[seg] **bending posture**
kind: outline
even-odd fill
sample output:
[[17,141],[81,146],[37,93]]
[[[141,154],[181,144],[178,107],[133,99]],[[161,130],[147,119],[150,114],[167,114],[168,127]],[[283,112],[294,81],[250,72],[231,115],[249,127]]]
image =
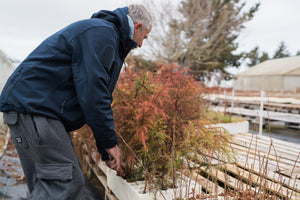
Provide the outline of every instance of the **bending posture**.
[[114,130],[114,124],[111,106],[112,94],[125,58],[132,48],[142,47],[143,40],[147,38],[152,28],[152,17],[143,5],[134,5],[110,11],[104,10],[94,14],[92,18],[76,22],[55,33],[40,44],[18,67],[9,78],[2,92],[0,99],[0,109],[4,114],[4,122],[9,126],[12,138],[15,145],[21,161],[30,193],[30,199],[38,200],[49,199],[78,199],[84,184],[84,179],[73,145],[69,132],[87,124],[91,127],[95,138],[98,150],[109,167],[117,171],[118,175],[123,176],[122,163],[122,157]]

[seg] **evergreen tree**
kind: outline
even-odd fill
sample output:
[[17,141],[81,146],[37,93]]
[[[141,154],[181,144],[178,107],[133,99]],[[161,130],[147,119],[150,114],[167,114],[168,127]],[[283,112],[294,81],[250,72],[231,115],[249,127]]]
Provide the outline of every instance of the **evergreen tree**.
[[263,52],[260,58],[259,57],[259,61],[260,63],[265,61],[268,60],[269,60],[269,56],[267,52]]
[[243,24],[252,19],[259,6],[259,3],[255,5],[248,10],[244,12],[245,3],[238,0],[183,0],[178,11],[182,14],[182,18],[173,19],[170,24],[170,31],[165,44],[166,54],[169,59],[177,62],[182,66],[189,67],[195,78],[200,80],[204,77],[210,77],[212,73],[221,73],[226,77],[227,73],[224,69],[225,67],[230,66],[238,67],[240,64],[239,60],[242,58],[243,54],[234,52],[238,46],[236,39],[240,31],[244,28]]
[[251,67],[258,64],[259,62],[260,64],[259,52],[259,48],[257,45],[255,48],[245,55],[245,57],[249,59],[249,62],[246,64],[250,67]]
[[262,52],[262,55],[260,55],[259,48],[257,45],[255,48],[248,53],[245,54],[245,59],[247,59],[250,61],[246,64],[250,67],[251,67],[267,60],[269,60],[269,56],[267,52]]
[[278,58],[289,57],[290,55],[290,54],[287,49],[285,43],[282,41],[279,46],[277,50],[275,52],[273,57],[274,59]]

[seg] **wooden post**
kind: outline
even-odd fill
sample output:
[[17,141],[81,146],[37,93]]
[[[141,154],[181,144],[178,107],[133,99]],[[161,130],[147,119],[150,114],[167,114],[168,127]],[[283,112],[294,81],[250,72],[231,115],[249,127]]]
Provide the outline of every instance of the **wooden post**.
[[263,120],[263,112],[264,104],[263,106],[264,102],[264,95],[265,93],[262,89],[261,92],[261,97],[260,110],[260,114],[259,129],[259,134],[262,135]]
[[231,106],[232,108],[234,105],[234,97],[235,93],[234,89],[232,89],[232,93]]

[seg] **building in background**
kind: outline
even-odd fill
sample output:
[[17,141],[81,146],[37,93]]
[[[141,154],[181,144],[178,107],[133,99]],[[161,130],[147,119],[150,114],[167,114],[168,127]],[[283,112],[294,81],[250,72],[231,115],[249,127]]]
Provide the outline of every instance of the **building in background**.
[[288,57],[271,60],[266,61],[252,67],[248,70],[237,75],[233,86],[235,90],[252,91],[264,90],[267,91],[293,91],[295,92],[300,90],[300,56],[293,57]]

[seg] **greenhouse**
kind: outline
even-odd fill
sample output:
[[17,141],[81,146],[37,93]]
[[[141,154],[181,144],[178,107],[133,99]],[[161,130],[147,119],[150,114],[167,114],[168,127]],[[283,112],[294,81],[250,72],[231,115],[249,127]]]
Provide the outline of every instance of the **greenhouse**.
[[256,90],[277,91],[296,91],[300,89],[300,56],[296,56],[294,57],[289,57],[277,59],[269,60],[261,63],[252,67],[248,70],[237,75],[234,85],[234,90],[247,90],[245,91]]

